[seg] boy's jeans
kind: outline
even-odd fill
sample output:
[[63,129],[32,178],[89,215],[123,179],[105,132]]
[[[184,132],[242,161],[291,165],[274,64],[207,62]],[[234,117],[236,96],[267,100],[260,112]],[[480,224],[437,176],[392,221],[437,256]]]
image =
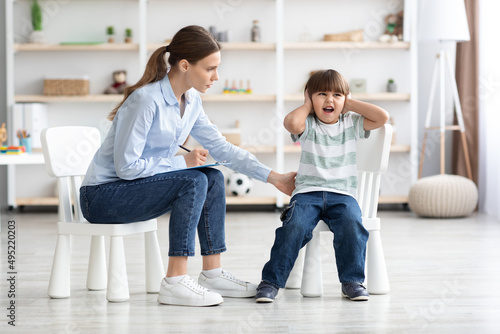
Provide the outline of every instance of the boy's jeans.
[[202,168],[175,171],[155,175],[150,177],[133,180],[124,180],[93,186],[85,186],[80,189],[81,206],[84,217],[91,223],[128,223],[156,218],[171,211],[169,227],[169,256],[193,256],[195,252],[195,237],[198,230],[201,251],[201,255],[208,255],[220,253],[226,251],[224,226],[226,206],[225,197],[224,179],[222,174],[219,170],[211,168]]
[[312,232],[319,220],[323,220],[334,234],[334,247],[338,274],[341,283],[363,282],[365,278],[364,271],[368,233],[362,224],[361,211],[356,199],[350,196],[331,192],[316,191],[318,192],[301,193],[294,195],[291,199],[290,203],[281,216],[282,226],[276,230],[275,241],[271,251],[271,258],[265,265],[262,272],[262,280],[280,288],[284,288],[289,275],[292,269],[300,249],[312,239]]

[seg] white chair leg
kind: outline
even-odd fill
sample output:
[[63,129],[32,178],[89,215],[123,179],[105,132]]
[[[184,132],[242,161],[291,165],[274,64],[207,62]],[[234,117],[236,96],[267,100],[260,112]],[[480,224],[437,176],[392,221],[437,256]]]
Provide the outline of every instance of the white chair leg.
[[50,278],[48,292],[49,297],[54,298],[66,298],[70,296],[70,259],[71,237],[70,235],[63,235],[59,234],[57,240]]
[[123,236],[111,236],[110,241],[109,266],[108,271],[108,282],[106,298],[110,302],[123,302],[129,300],[129,294],[128,279],[126,269],[126,264],[123,241]]
[[367,289],[370,294],[387,294],[390,290],[389,283],[381,238],[379,230],[371,230],[367,246]]
[[164,268],[156,231],[153,231],[144,233],[145,243],[145,269],[146,291],[148,293],[159,293],[161,281],[165,275]]
[[320,231],[313,231],[313,237],[306,246],[306,250],[304,264],[301,293],[304,297],[320,297],[323,292],[322,271],[321,262]]
[[91,237],[91,242],[89,260],[88,270],[87,277],[87,290],[105,290],[107,286],[107,275],[106,264],[105,245],[104,236],[95,235]]
[[293,268],[286,283],[285,288],[292,289],[297,289],[301,288],[302,280],[302,276],[304,264],[305,252],[305,248],[302,248],[299,252],[298,256],[296,260]]

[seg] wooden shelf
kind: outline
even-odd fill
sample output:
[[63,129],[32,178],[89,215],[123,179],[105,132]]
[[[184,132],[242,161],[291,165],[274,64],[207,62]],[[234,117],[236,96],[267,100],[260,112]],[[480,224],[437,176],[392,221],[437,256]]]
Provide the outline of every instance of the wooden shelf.
[[408,202],[408,196],[380,196],[379,199],[379,204],[407,204]]
[[404,42],[384,43],[372,41],[362,42],[327,42],[320,41],[316,42],[284,42],[284,50],[312,50],[345,49],[400,49],[407,50],[411,47],[409,42]]
[[[120,102],[124,96],[120,94],[90,94],[92,95],[70,96],[58,96],[36,95],[16,95],[14,100],[18,103],[28,103],[39,102],[46,103],[69,102]],[[275,95],[253,94],[201,94],[202,102],[274,102],[276,99]]]
[[124,96],[120,94],[94,94],[92,95],[68,96],[58,96],[36,95],[15,95],[15,103],[30,103],[39,102],[46,103],[69,102],[120,102]]
[[24,43],[22,44],[14,44],[14,50],[22,52],[34,52],[57,51],[138,51],[139,49],[138,44],[128,43],[112,43],[90,44],[74,44],[70,45],[50,44]]
[[[393,93],[381,92],[379,93],[353,93],[352,98],[360,100],[371,101],[410,101],[410,93]],[[304,94],[284,94],[284,100],[288,102],[296,102],[294,101],[303,102],[304,100]]]
[[276,96],[268,94],[269,95],[261,94],[204,94],[200,95],[203,102],[276,102]]
[[226,204],[229,205],[272,205],[276,204],[276,198],[274,197],[268,197],[248,196],[226,196]]
[[56,206],[60,203],[57,197],[37,197],[35,198],[16,198],[16,205],[19,206]]
[[[275,51],[276,47],[276,43],[266,43],[244,42],[221,42],[222,51],[230,50],[241,51]],[[166,41],[165,43],[150,43],[146,46],[149,51],[153,51],[161,47],[168,45]]]
[[391,148],[391,152],[394,153],[406,153],[410,152],[411,148],[410,145],[392,145]]

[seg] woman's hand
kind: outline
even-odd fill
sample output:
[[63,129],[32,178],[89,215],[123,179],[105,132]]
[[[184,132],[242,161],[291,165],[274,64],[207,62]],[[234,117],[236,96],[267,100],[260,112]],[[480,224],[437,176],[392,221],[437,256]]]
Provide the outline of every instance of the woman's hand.
[[285,174],[281,174],[274,171],[270,171],[272,172],[269,174],[267,182],[272,184],[280,191],[289,196],[290,196],[295,188],[295,182],[296,172],[290,172]]
[[208,150],[200,148],[197,148],[195,149],[183,156],[186,162],[186,166],[189,168],[190,167],[195,167],[199,166],[204,165],[207,159],[208,154]]

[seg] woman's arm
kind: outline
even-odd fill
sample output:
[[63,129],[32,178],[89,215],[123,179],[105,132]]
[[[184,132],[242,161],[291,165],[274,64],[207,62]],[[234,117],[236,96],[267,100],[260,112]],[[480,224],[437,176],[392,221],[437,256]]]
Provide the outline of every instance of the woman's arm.
[[303,105],[297,108],[285,116],[284,122],[284,126],[290,133],[295,135],[299,135],[303,133],[306,127],[306,119],[309,114],[312,110],[312,103],[307,90],[304,93],[304,99],[305,101]]
[[388,112],[381,108],[373,104],[349,98],[346,98],[346,100],[343,112],[352,111],[357,113],[365,117],[364,124],[364,130],[366,131],[373,130],[382,126],[388,121],[389,117]]

